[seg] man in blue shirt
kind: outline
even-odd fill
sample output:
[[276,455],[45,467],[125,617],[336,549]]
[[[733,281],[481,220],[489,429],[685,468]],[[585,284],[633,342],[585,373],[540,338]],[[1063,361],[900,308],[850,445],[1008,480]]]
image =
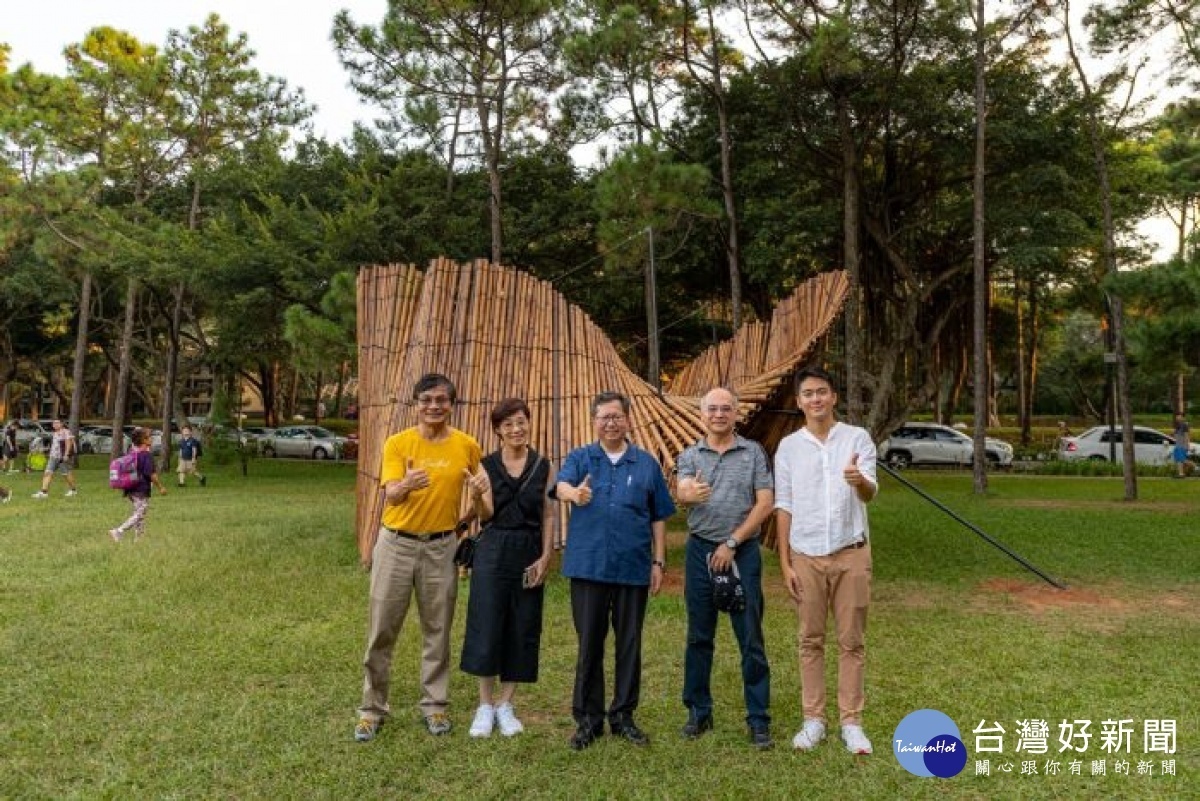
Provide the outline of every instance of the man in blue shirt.
[[601,392],[590,405],[597,441],[569,453],[560,471],[552,496],[572,507],[562,571],[571,581],[572,614],[579,646],[573,697],[573,715],[578,727],[569,744],[577,751],[588,747],[603,733],[604,703],[603,660],[610,619],[615,638],[615,689],[607,714],[611,733],[639,746],[650,741],[634,722],[633,714],[639,703],[641,672],[641,638],[648,596],[659,592],[665,569],[665,524],[675,510],[662,471],[654,458],[628,441],[630,399],[617,392]]

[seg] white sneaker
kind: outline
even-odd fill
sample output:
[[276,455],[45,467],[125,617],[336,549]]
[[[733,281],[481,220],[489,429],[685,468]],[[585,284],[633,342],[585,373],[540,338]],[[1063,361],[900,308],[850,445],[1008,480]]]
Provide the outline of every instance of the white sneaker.
[[75,497],[77,494],[77,490],[73,489],[70,490],[66,492],[64,497]]
[[501,734],[506,737],[512,737],[524,731],[524,726],[516,717],[511,703],[500,704],[496,709],[496,721],[500,728]]
[[872,754],[872,746],[863,729],[860,725],[843,725],[841,729],[841,737],[848,751],[853,754],[860,755],[868,755]]
[[479,706],[469,730],[469,736],[473,738],[485,738],[491,735],[495,723],[496,715],[496,709],[491,705],[484,704]]
[[48,493],[39,490],[31,496],[36,499],[44,499],[49,497]]
[[815,748],[825,736],[826,730],[824,722],[816,719],[806,719],[801,729],[794,737],[792,743],[794,750],[809,751]]

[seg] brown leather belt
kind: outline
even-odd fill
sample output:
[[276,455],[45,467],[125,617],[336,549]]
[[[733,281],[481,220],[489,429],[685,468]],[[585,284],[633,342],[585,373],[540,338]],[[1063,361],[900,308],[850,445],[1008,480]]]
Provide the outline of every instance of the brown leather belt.
[[382,526],[386,531],[399,537],[410,540],[422,542],[430,542],[442,539],[454,533],[453,529],[446,530],[428,533],[412,533],[404,531],[392,529],[386,526]]

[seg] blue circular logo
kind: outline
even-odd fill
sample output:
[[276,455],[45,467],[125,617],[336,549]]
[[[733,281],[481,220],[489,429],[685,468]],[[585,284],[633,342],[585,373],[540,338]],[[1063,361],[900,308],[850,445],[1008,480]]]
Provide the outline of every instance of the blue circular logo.
[[942,712],[931,709],[922,709],[911,713],[902,720],[896,729],[893,738],[893,752],[899,764],[912,774],[918,776],[948,778],[958,775],[964,769],[967,759],[966,749],[961,739],[961,734],[955,722]]

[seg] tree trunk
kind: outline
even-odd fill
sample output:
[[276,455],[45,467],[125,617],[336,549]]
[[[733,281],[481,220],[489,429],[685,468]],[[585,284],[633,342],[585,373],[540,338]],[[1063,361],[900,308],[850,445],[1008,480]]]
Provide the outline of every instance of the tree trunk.
[[[1070,21],[1070,5],[1068,1],[1063,7],[1068,22],[1064,27],[1069,55],[1080,83],[1086,107],[1085,118],[1093,150],[1093,159],[1099,183],[1102,215],[1102,264],[1106,276],[1115,276],[1118,271],[1116,259],[1115,230],[1112,202],[1112,191],[1106,155],[1106,143],[1101,131],[1098,105],[1101,101],[1096,97],[1075,48]],[[1117,385],[1114,399],[1121,419],[1124,487],[1126,500],[1137,500],[1137,485],[1132,414],[1129,404],[1129,380],[1124,327],[1123,302],[1119,296],[1107,295],[1110,309],[1114,352],[1116,363]]]
[[1029,392],[1027,368],[1028,358],[1028,343],[1026,335],[1027,312],[1022,302],[1020,280],[1014,275],[1013,293],[1016,316],[1016,329],[1017,341],[1016,346],[1018,395],[1017,399],[1018,411],[1018,423],[1020,430],[1020,443],[1024,446],[1028,446],[1031,438],[1031,424],[1028,400]]
[[322,397],[323,383],[323,375],[322,371],[317,371],[315,378],[314,420],[314,425],[320,425],[323,417],[322,411],[323,403]]
[[857,149],[855,145],[848,101],[844,96],[836,100],[841,145],[843,188],[843,228],[844,262],[849,284],[845,310],[845,387],[848,419],[851,424],[861,425],[863,418],[862,375],[863,333],[860,324],[861,310],[860,203],[857,164]]
[[162,417],[163,446],[159,459],[159,472],[164,475],[169,473],[172,459],[171,436],[171,423],[176,403],[176,393],[180,331],[185,288],[181,281],[174,289],[172,311],[168,333],[168,351],[166,355],[166,368],[163,386],[161,411]]
[[711,60],[709,65],[712,72],[712,92],[718,120],[721,169],[722,192],[727,223],[726,255],[730,279],[730,294],[732,310],[732,325],[735,333],[741,326],[742,296],[740,274],[740,249],[732,163],[732,140],[729,128],[728,112],[721,68],[721,51],[718,45],[719,37],[712,5],[707,5]]
[[339,367],[333,413],[335,417],[342,417],[342,408],[343,398],[348,370],[348,361],[343,361]]
[[977,0],[975,15],[976,36],[975,71],[975,147],[973,196],[973,338],[974,360],[974,426],[973,487],[976,494],[985,494],[988,484],[985,438],[988,407],[989,372],[987,345],[987,297],[988,281],[986,259],[985,223],[986,115],[986,40],[984,0]]
[[654,235],[653,228],[647,228],[648,242],[648,257],[644,280],[644,291],[647,331],[647,381],[661,393],[661,370],[657,299]]
[[1038,360],[1040,333],[1040,328],[1038,320],[1038,293],[1036,284],[1031,281],[1028,286],[1027,319],[1027,350],[1028,354],[1027,363],[1028,377],[1026,383],[1027,387],[1026,406],[1024,413],[1031,426],[1032,422],[1038,375]]
[[117,388],[113,404],[113,423],[112,454],[114,458],[124,453],[124,444],[123,429],[126,423],[127,408],[132,370],[132,357],[134,326],[137,304],[138,284],[137,279],[132,273],[128,279],[123,328],[121,336]]
[[77,333],[73,362],[73,381],[68,426],[74,436],[78,437],[79,425],[82,414],[87,346],[89,332],[92,283],[90,272],[85,271],[81,283],[81,287]]

